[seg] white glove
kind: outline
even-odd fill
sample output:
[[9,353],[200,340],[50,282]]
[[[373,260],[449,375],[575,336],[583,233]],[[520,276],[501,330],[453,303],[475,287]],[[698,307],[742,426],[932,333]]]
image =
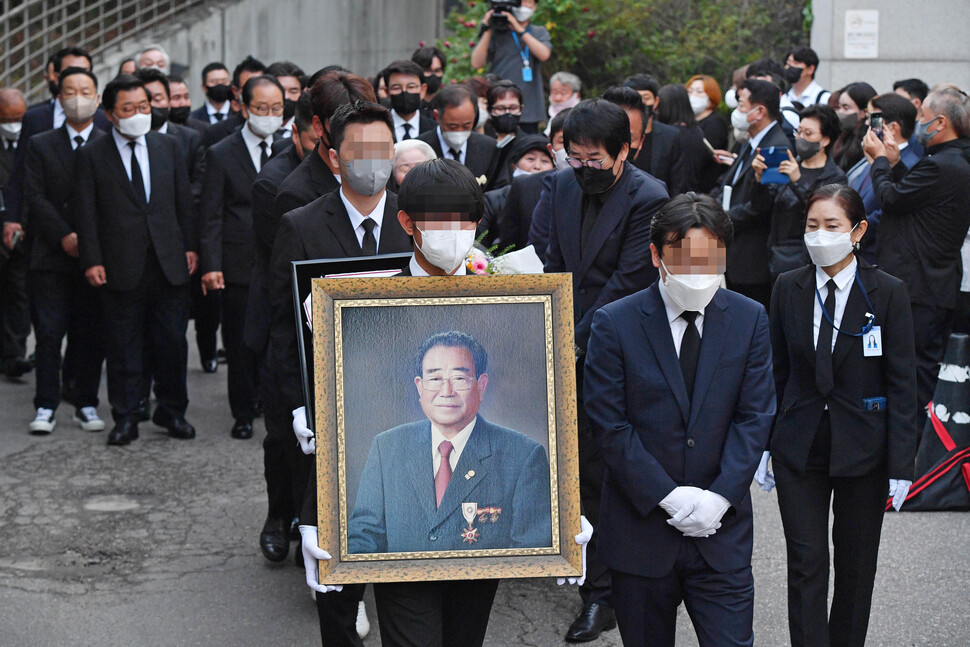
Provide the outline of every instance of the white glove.
[[320,593],[326,593],[334,591],[342,591],[343,585],[320,585],[318,577],[318,560],[330,560],[331,556],[328,552],[318,547],[318,534],[316,526],[299,525],[303,558],[306,574],[307,585],[312,589]]
[[912,481],[905,480],[889,479],[889,496],[892,497],[892,505],[895,510],[899,511],[905,501],[909,491],[912,485]]
[[582,560],[582,573],[581,577],[557,578],[557,585],[564,585],[567,581],[571,585],[577,585],[582,586],[586,578],[586,563],[587,545],[591,538],[593,533],[593,528],[584,515],[581,515],[581,532],[574,537],[575,542],[581,546]]
[[699,488],[691,486],[678,486],[673,490],[659,503],[660,507],[672,517],[678,513],[681,509],[696,497],[704,491]]
[[707,537],[714,534],[721,526],[720,520],[731,505],[724,497],[708,490],[704,490],[690,501],[675,514],[667,523],[681,531],[685,536],[698,538]]
[[768,469],[768,462],[770,458],[770,451],[764,451],[758,467],[754,475],[754,479],[759,485],[763,491],[769,492],[775,487],[775,478],[772,473]]
[[299,442],[302,452],[307,455],[312,455],[315,451],[315,440],[314,433],[307,427],[306,411],[306,407],[302,406],[292,411],[293,419],[293,430]]

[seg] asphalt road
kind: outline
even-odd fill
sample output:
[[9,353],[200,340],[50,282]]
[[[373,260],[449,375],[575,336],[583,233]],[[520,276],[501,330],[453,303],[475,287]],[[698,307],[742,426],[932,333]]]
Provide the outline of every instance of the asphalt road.
[[[127,448],[106,447],[106,433],[82,432],[71,420],[72,408],[65,404],[57,411],[58,426],[50,437],[29,436],[26,425],[32,419],[33,375],[21,382],[0,381],[0,646],[93,645],[319,645],[315,606],[293,561],[270,565],[259,552],[257,540],[265,513],[260,420],[253,440],[231,440],[224,364],[215,375],[204,374],[192,348],[188,379],[191,401],[187,416],[199,432],[193,441],[174,440],[149,423],[141,426],[141,438]],[[868,640],[869,647],[962,647],[970,643],[970,515],[959,513],[905,513],[886,515]],[[578,594],[549,580],[506,580],[500,586],[489,627],[486,645],[561,645],[561,636],[579,608]],[[755,644],[787,645],[785,550],[775,495],[755,491]],[[678,647],[698,644],[682,606],[679,617]],[[373,629],[365,645],[380,645],[372,594],[367,595]],[[593,644],[599,647],[621,644],[615,629]],[[104,387],[100,415],[108,417]]]

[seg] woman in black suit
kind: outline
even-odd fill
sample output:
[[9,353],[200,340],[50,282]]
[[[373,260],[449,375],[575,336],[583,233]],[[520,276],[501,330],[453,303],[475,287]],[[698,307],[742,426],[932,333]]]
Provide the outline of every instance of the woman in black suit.
[[[792,646],[861,646],[865,643],[883,514],[887,504],[887,480],[895,509],[902,505],[911,484],[916,445],[916,420],[911,405],[916,383],[913,323],[906,286],[899,280],[856,259],[854,251],[866,231],[865,210],[858,192],[841,185],[827,185],[817,190],[808,200],[805,240],[813,264],[780,275],[772,293],[770,321],[779,411],[770,444],[787,547],[789,624]],[[829,572],[828,533],[830,504],[833,512],[835,588],[830,615],[826,608]],[[766,453],[756,479],[770,490]]]

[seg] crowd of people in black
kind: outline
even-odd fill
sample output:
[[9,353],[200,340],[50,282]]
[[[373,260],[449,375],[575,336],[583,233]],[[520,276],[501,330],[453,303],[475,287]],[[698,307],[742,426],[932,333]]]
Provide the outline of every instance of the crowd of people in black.
[[[4,185],[0,294],[2,370],[11,379],[35,373],[33,434],[52,434],[60,402],[69,403],[82,430],[104,431],[97,398],[104,364],[112,424],[107,445],[129,445],[149,420],[179,440],[196,437],[187,415],[188,320],[206,373],[219,371],[218,329],[224,346],[233,439],[251,439],[254,419],[263,415],[267,517],[258,542],[267,560],[283,561],[304,527],[302,559],[316,595],[324,644],[358,644],[366,630],[361,587],[334,590],[316,583],[317,537],[309,461],[294,441],[294,429],[308,446],[291,283],[291,261],[414,251],[408,275],[464,274],[464,258],[423,226],[419,192],[438,185],[458,186],[467,194],[460,231],[475,228],[482,245],[516,249],[532,246],[548,271],[573,274],[582,504],[596,531],[588,545],[581,611],[566,633],[568,642],[589,642],[619,623],[625,645],[672,644],[676,606],[686,601],[702,644],[752,644],[751,477],[769,491],[776,481],[788,545],[790,630],[793,645],[862,645],[865,640],[883,509],[889,494],[898,510],[912,482],[916,439],[951,330],[970,330],[970,279],[962,273],[970,254],[970,101],[959,87],[907,78],[880,92],[862,80],[828,92],[814,80],[820,62],[811,48],[796,47],[780,62],[764,58],[738,69],[726,92],[707,74],[664,85],[648,74],[634,73],[593,99],[568,70],[542,75],[554,45],[545,27],[530,22],[537,3],[525,0],[513,10],[487,13],[471,61],[489,74],[443,84],[448,58],[435,47],[423,47],[368,79],[334,64],[309,73],[290,62],[209,63],[198,74],[206,100],[193,111],[186,80],[172,73],[165,49],[152,45],[123,63],[112,81],[98,81],[88,52],[72,45],[51,55],[45,75],[52,98],[29,107],[15,88],[0,88],[0,184]],[[385,644],[482,644],[495,588],[484,587],[471,604],[440,582],[381,588],[377,608]],[[836,589],[827,609],[829,500],[834,496]],[[645,562],[630,541],[653,536],[659,557]],[[863,355],[861,335],[878,335],[886,353]],[[659,320],[674,339],[635,338]],[[680,381],[664,400],[643,380]],[[720,407],[727,418],[703,418],[698,404],[714,395],[704,410]],[[716,343],[726,348],[716,368],[705,353]],[[414,607],[439,619],[415,621]],[[698,424],[721,430],[707,439]],[[642,315],[644,330],[627,328]]]

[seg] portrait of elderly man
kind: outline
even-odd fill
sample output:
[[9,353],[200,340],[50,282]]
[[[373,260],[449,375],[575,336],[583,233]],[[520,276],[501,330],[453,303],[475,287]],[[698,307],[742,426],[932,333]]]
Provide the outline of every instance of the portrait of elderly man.
[[488,383],[486,351],[474,337],[458,330],[434,334],[421,344],[415,358],[414,383],[426,420],[401,425],[377,435],[371,446],[347,529],[350,554],[524,548],[551,546],[551,522],[549,464],[544,447],[521,433],[489,422],[479,414]]

